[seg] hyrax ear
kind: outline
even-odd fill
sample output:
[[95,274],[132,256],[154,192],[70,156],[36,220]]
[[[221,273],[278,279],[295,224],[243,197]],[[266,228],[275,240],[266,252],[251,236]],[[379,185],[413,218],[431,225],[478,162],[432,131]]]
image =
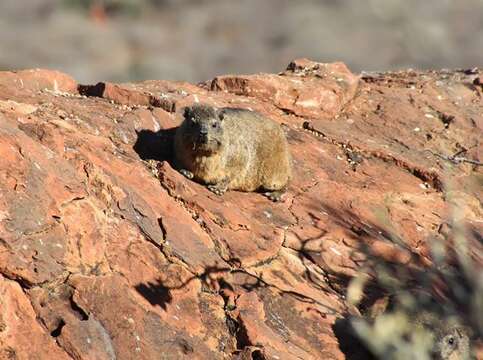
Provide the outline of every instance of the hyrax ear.
[[188,119],[192,117],[192,108],[188,106],[184,108],[183,117],[186,119]]
[[221,121],[225,120],[224,119],[225,113],[223,109],[216,109],[215,112],[217,118]]

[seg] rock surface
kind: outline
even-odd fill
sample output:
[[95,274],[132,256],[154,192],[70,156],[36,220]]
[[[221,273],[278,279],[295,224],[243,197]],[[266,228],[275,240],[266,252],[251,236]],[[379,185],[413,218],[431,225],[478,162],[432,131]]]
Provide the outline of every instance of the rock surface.
[[[362,248],[365,244],[381,257],[407,263],[409,256],[389,241],[389,233],[396,233],[415,254],[428,255],[427,239],[438,234],[448,221],[452,204],[459,201],[460,215],[470,227],[481,233],[482,194],[474,179],[481,176],[479,145],[483,126],[481,71],[406,72],[354,75],[342,64],[318,64],[305,59],[293,61],[280,75],[221,76],[200,85],[168,81],[80,86],[66,74],[43,70],[0,72],[0,359],[262,359],[341,359],[345,358],[333,329],[333,323],[349,309],[345,297],[347,281],[364,265]],[[258,193],[228,192],[221,198],[182,176],[171,165],[170,141],[183,107],[194,102],[253,109],[263,113],[284,125],[294,158],[294,178],[284,202],[273,204]],[[481,243],[474,244],[473,255],[481,265]]]

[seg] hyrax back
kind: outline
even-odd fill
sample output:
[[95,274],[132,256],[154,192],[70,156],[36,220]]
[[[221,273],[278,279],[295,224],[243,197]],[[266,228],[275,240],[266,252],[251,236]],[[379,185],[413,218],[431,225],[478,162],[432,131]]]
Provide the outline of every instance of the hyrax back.
[[176,165],[184,175],[207,185],[210,190],[220,195],[227,190],[255,191],[263,189],[272,200],[279,200],[291,177],[291,161],[287,141],[281,127],[276,123],[258,113],[242,109],[228,108],[217,109],[204,105],[194,105],[185,109],[183,122],[176,132],[175,141],[175,149]]

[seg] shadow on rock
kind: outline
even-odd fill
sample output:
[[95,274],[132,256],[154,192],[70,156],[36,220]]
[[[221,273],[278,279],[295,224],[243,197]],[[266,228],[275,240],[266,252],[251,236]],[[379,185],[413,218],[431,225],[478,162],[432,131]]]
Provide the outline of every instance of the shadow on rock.
[[141,283],[135,286],[136,290],[153,306],[159,305],[163,310],[167,310],[167,304],[171,302],[173,298],[170,293],[170,289],[162,284],[162,282],[158,280],[156,283],[147,282],[146,284]]
[[355,360],[376,359],[358,337],[355,330],[351,324],[350,317],[348,318],[341,318],[336,320],[332,327],[335,335],[339,343],[340,349],[345,355],[347,360]]
[[144,129],[137,132],[137,140],[133,147],[134,150],[142,160],[168,161],[172,166],[173,152],[173,146],[174,136],[177,128],[172,128],[170,129],[163,129],[156,132]]

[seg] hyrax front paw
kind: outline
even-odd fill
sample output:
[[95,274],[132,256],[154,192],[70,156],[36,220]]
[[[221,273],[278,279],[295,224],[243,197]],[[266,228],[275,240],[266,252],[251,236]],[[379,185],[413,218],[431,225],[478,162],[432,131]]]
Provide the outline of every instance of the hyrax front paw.
[[179,172],[187,178],[189,179],[193,179],[194,176],[193,173],[188,170],[184,169],[180,169]]
[[226,192],[227,188],[219,185],[208,185],[207,187],[210,191],[219,196],[223,195]]
[[270,192],[265,192],[264,195],[269,199],[274,202],[280,202],[282,199],[282,195],[286,192],[284,191],[274,191]]

